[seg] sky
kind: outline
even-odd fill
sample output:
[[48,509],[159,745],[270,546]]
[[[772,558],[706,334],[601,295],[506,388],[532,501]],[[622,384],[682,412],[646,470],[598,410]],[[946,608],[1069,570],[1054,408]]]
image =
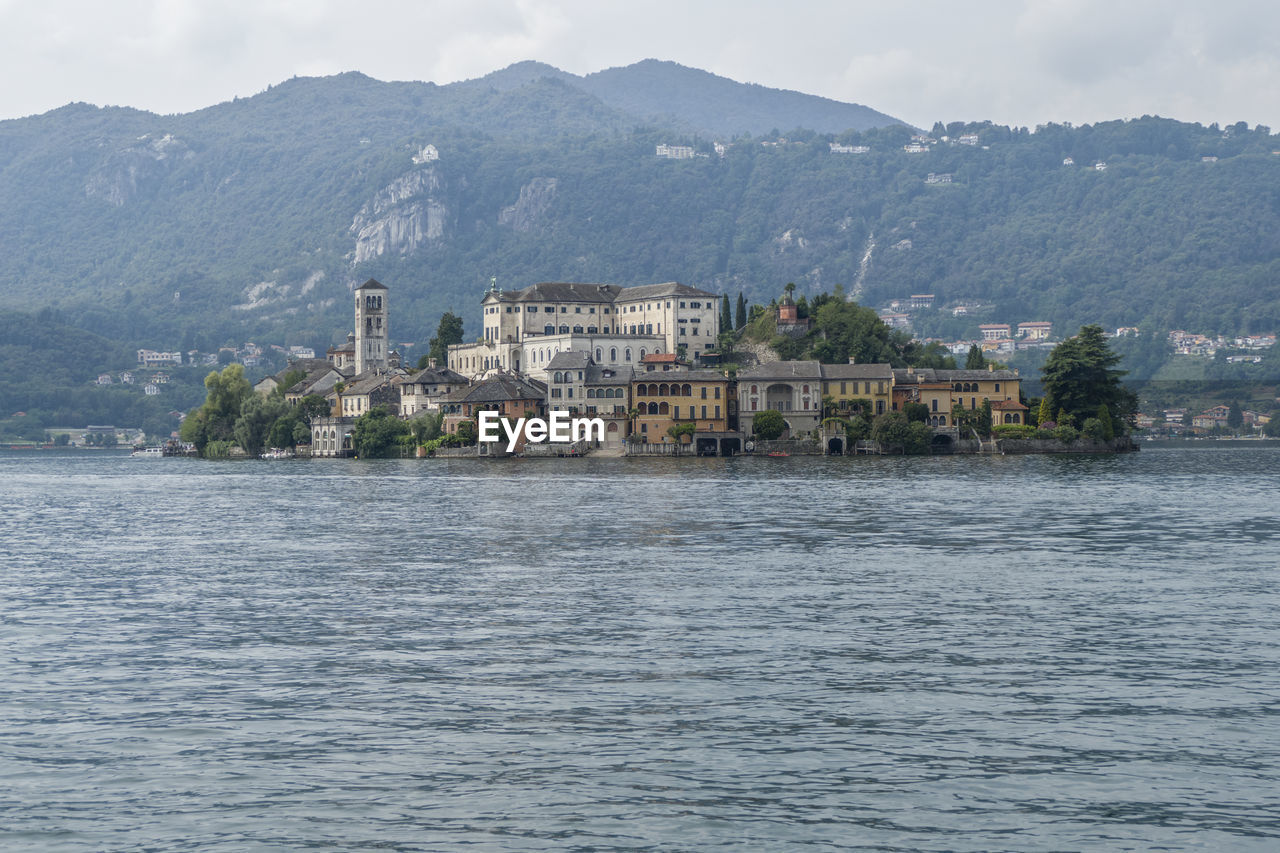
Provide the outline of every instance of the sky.
[[866,105],[924,128],[938,121],[983,121],[1030,127],[1049,122],[1087,123],[1152,114],[1206,124],[1243,122],[1280,129],[1280,3],[1270,0],[984,0],[978,3],[839,0],[687,0],[680,4],[609,0],[285,0],[42,0],[0,0],[0,119],[38,114],[72,102],[129,106],[161,113],[187,112],[237,97],[251,96],[294,76],[320,76],[355,70],[381,80],[422,80],[441,84],[474,78],[523,60],[538,60],[579,75],[652,58],[676,62],[734,79]]

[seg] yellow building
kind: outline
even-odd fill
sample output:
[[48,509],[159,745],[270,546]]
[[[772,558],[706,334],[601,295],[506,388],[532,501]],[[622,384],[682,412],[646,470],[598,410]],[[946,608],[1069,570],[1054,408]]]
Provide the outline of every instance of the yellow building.
[[652,444],[669,443],[673,440],[668,434],[669,427],[692,422],[697,432],[728,432],[736,414],[730,379],[713,370],[684,370],[667,372],[654,372],[638,374],[631,384],[631,399],[636,415],[632,431],[641,441]]
[[951,410],[980,408],[984,401],[989,401],[993,404],[1004,401],[1018,402],[1020,398],[1020,379],[1016,371],[1006,370],[989,369],[985,370],[935,370],[937,381],[949,383],[951,387]]
[[882,414],[892,409],[892,392],[894,381],[894,371],[890,364],[838,364],[821,366],[822,398],[832,404],[837,414],[848,414],[851,402],[855,400],[868,400],[871,404],[870,415]]

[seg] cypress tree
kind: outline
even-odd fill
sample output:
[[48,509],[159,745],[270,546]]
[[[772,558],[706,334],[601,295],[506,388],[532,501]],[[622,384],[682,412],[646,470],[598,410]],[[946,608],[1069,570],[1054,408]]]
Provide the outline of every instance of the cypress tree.
[[737,298],[735,324],[734,329],[742,329],[747,323],[747,309],[743,293],[740,291]]
[[731,320],[730,305],[728,294],[723,294],[721,302],[720,319],[720,332],[722,333],[732,330]]

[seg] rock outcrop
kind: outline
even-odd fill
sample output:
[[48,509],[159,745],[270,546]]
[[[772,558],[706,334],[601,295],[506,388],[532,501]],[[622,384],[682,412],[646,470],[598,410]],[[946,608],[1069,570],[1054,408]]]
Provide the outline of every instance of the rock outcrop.
[[431,242],[444,238],[449,209],[441,198],[444,192],[444,182],[435,168],[414,171],[400,177],[377,193],[356,215],[350,228],[356,239],[354,262],[358,263],[389,253],[412,254]]
[[522,233],[531,231],[542,223],[557,194],[558,186],[558,179],[551,177],[535,177],[527,184],[521,188],[518,199],[514,205],[502,209],[498,216],[498,224]]

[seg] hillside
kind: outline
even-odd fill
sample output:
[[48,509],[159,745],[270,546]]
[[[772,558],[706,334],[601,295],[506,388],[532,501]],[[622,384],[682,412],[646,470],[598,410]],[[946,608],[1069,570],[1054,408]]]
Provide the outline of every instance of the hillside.
[[[78,104],[0,126],[0,290],[0,306],[32,312],[48,306],[67,322],[130,346],[207,350],[248,340],[322,347],[342,338],[350,324],[350,286],[373,275],[393,289],[393,338],[421,344],[446,308],[463,315],[473,335],[476,302],[492,276],[507,288],[542,280],[590,280],[634,284],[673,279],[766,301],[792,280],[803,295],[842,285],[871,305],[917,291],[987,306],[981,317],[1002,322],[1045,318],[1066,329],[1087,322],[1220,332],[1267,331],[1280,327],[1280,156],[1280,143],[1264,128],[1200,126],[1155,118],[1029,131],[983,124],[936,126],[920,154],[904,151],[913,131],[900,125],[822,132],[797,126],[834,128],[863,108],[737,83],[669,63],[649,62],[579,78],[532,62],[453,86],[380,82],[359,74],[289,80],[258,95],[176,117]],[[977,322],[940,314],[920,331],[960,335]],[[658,143],[691,145],[705,156],[675,162],[654,156]],[[722,137],[710,128],[767,126],[789,136]],[[832,153],[831,142],[867,147],[866,153]],[[722,157],[712,152],[712,141],[730,143]],[[671,125],[654,123],[661,106]]]

